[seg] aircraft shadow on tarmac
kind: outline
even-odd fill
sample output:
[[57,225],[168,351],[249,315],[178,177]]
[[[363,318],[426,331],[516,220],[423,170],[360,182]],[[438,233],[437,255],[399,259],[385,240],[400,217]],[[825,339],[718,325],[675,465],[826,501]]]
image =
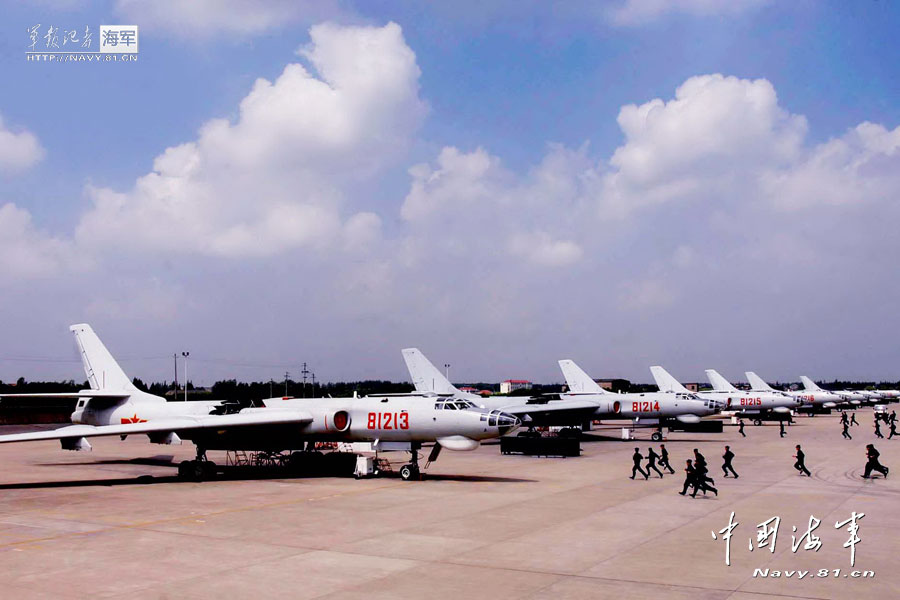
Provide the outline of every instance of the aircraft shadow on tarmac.
[[[0,490],[58,488],[163,484],[185,482],[176,475],[168,476],[140,475],[136,477],[12,483],[0,484]],[[205,483],[214,483],[218,481],[279,480],[290,479],[349,478],[353,475],[328,473],[297,473],[278,468],[254,467],[236,467],[219,465],[216,477],[205,481]],[[473,483],[533,483],[537,480],[509,477],[474,475],[438,474],[425,473],[423,479],[437,481],[453,481]],[[86,461],[77,463],[45,463],[38,466],[112,465],[119,464],[162,466],[177,467],[170,456],[156,456],[158,457],[115,460]],[[400,480],[399,472],[387,472],[375,478]]]

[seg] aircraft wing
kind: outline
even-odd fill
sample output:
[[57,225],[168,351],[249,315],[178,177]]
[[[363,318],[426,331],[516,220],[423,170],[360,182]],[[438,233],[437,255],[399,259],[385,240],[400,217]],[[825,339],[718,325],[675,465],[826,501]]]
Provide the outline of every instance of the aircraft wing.
[[586,400],[554,400],[546,402],[536,402],[505,406],[498,408],[503,412],[517,416],[521,416],[531,414],[540,414],[561,413],[582,414],[586,416],[594,412],[598,407],[598,403]]
[[302,411],[265,409],[252,409],[248,412],[225,415],[204,415],[171,417],[136,423],[97,426],[85,425],[72,425],[49,431],[45,431],[4,435],[0,435],[0,443],[118,435],[147,434],[152,433],[194,431],[205,429],[229,429],[237,427],[298,424],[310,423],[313,419],[311,414]]

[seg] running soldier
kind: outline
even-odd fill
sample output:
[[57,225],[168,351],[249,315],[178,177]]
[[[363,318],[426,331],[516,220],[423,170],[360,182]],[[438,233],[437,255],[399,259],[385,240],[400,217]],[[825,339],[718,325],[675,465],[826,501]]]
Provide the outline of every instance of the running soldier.
[[640,453],[639,448],[635,448],[635,451],[633,455],[633,465],[632,474],[630,479],[635,479],[636,472],[641,474],[645,477],[645,481],[649,477],[647,472],[644,471],[641,465],[641,462],[643,458]]
[[867,444],[866,449],[867,462],[865,466],[865,470],[863,478],[871,478],[871,474],[873,470],[877,471],[883,474],[885,478],[888,476],[889,468],[881,465],[878,459],[880,454],[875,448],[873,444]]
[[793,456],[797,459],[793,467],[801,474],[805,474],[809,477],[811,477],[811,474],[808,470],[805,465],[805,455],[802,451],[800,445],[796,445],[796,454]]
[[651,469],[658,473],[660,478],[663,478],[663,473],[656,467],[656,462],[659,456],[651,446],[648,450],[648,455],[647,457],[648,461],[646,469],[648,475]]
[[669,457],[668,452],[664,444],[660,444],[661,452],[659,463],[660,466],[666,468],[670,474],[674,474],[675,472],[672,468],[669,462]]
[[724,472],[724,476],[728,477],[729,469],[736,480],[739,476],[733,468],[732,461],[734,457],[734,453],[730,451],[730,446],[725,445],[725,452],[723,455],[724,464],[723,462],[722,468]]

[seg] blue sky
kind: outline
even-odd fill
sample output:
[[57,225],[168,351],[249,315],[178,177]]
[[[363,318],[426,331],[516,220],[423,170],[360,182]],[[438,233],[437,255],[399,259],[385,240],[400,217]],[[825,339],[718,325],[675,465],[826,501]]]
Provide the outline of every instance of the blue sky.
[[[42,258],[32,267],[10,253],[4,323],[19,335],[4,343],[6,356],[56,356],[69,350],[65,323],[89,319],[130,357],[166,355],[189,343],[211,358],[260,364],[320,361],[320,377],[337,378],[403,377],[399,346],[416,344],[473,379],[558,378],[555,353],[565,353],[598,374],[647,379],[648,361],[660,362],[694,380],[711,366],[736,379],[748,368],[777,379],[797,376],[897,378],[895,349],[878,337],[896,323],[891,307],[900,291],[889,279],[897,244],[886,240],[867,250],[867,235],[880,235],[895,196],[900,87],[897,64],[900,8],[893,2],[734,2],[728,11],[690,0],[674,2],[671,10],[642,12],[642,0],[554,5],[540,2],[454,3],[332,2],[260,3],[255,16],[273,14],[268,23],[253,25],[233,3],[199,3],[195,14],[179,15],[179,4],[79,1],[5,4],[0,63],[6,83],[0,90],[0,116],[7,131],[35,135],[44,153],[27,168],[0,173],[0,205],[11,203],[30,218],[20,252]],[[165,232],[127,235],[143,211],[97,212],[98,189],[122,194],[130,208],[147,201],[133,187],[166,149],[197,140],[210,119],[241,120],[240,105],[260,77],[274,82],[289,63],[301,63],[316,78],[316,65],[295,51],[311,45],[310,27],[326,21],[349,31],[376,31],[393,22],[401,27],[400,42],[383,42],[393,58],[412,52],[408,92],[341,157],[302,159],[309,140],[269,136],[278,143],[299,144],[296,162],[246,174],[282,186],[269,195],[273,206],[298,205],[312,233],[282,244],[218,245],[221,231],[271,237],[271,213],[247,206],[247,195],[214,205],[209,232],[189,228],[183,235],[210,239],[181,246]],[[682,83],[714,73],[725,77],[709,84],[716,108],[744,93],[777,98],[777,110],[761,113],[759,127],[738,130],[687,165],[660,151],[665,163],[648,184],[613,157],[630,148],[618,118],[623,106],[671,100]],[[38,23],[64,28],[135,23],[142,33],[139,61],[122,65],[26,63],[27,27]],[[631,156],[646,156],[681,143],[705,146],[717,124],[676,122],[666,126],[683,140],[652,130]],[[885,130],[838,165],[823,159],[829,143],[866,121]],[[829,176],[829,168],[847,189],[865,188],[852,203],[820,201],[808,186]],[[66,375],[66,365],[0,361],[0,378]],[[422,201],[441,221],[410,215],[416,165],[426,165],[447,187],[422,182]],[[814,289],[834,276],[843,284],[884,286],[864,303],[852,294]],[[314,233],[370,239],[364,250],[335,250]],[[144,378],[165,378],[169,372],[153,362],[132,365]],[[759,280],[806,287],[803,292],[752,289]],[[782,249],[788,243],[790,258],[765,259],[752,248]],[[791,342],[770,343],[798,335],[822,351],[811,355]],[[96,222],[127,233],[97,242]],[[766,143],[791,145],[785,156],[769,161]],[[332,32],[334,61],[352,61],[339,50],[346,37]],[[231,341],[216,330],[223,321],[241,320]],[[229,374],[223,363],[209,363],[208,381]],[[200,209],[176,209],[173,219],[203,218]],[[570,190],[567,201],[544,184],[551,179]],[[307,109],[303,94],[287,97],[297,113]],[[261,368],[234,374],[241,378],[272,376]],[[249,126],[227,139],[256,140]],[[373,107],[396,90],[384,88],[370,100]],[[433,208],[445,197],[456,204],[443,213]],[[736,174],[731,181],[711,180],[713,171]],[[503,201],[488,210],[482,190]],[[677,183],[704,191],[671,193]],[[495,245],[470,242],[470,236],[495,239]],[[364,297],[368,312],[345,298]],[[603,179],[618,172],[629,186]],[[362,213],[360,237],[351,218]],[[710,332],[708,315],[722,319]],[[391,139],[389,149],[369,141]],[[805,121],[786,125],[785,114]],[[463,160],[442,152],[455,147]],[[316,327],[303,317],[315,311]],[[681,342],[697,335],[693,349]],[[197,175],[197,185],[216,174]],[[21,219],[6,226],[21,231]]]

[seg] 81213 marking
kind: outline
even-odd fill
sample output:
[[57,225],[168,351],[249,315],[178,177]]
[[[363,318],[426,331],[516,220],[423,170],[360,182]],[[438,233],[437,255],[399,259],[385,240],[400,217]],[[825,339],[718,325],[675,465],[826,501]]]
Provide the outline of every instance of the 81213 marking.
[[392,413],[390,412],[369,412],[367,420],[367,429],[382,429],[389,430],[396,429],[409,430],[409,416],[407,412]]

